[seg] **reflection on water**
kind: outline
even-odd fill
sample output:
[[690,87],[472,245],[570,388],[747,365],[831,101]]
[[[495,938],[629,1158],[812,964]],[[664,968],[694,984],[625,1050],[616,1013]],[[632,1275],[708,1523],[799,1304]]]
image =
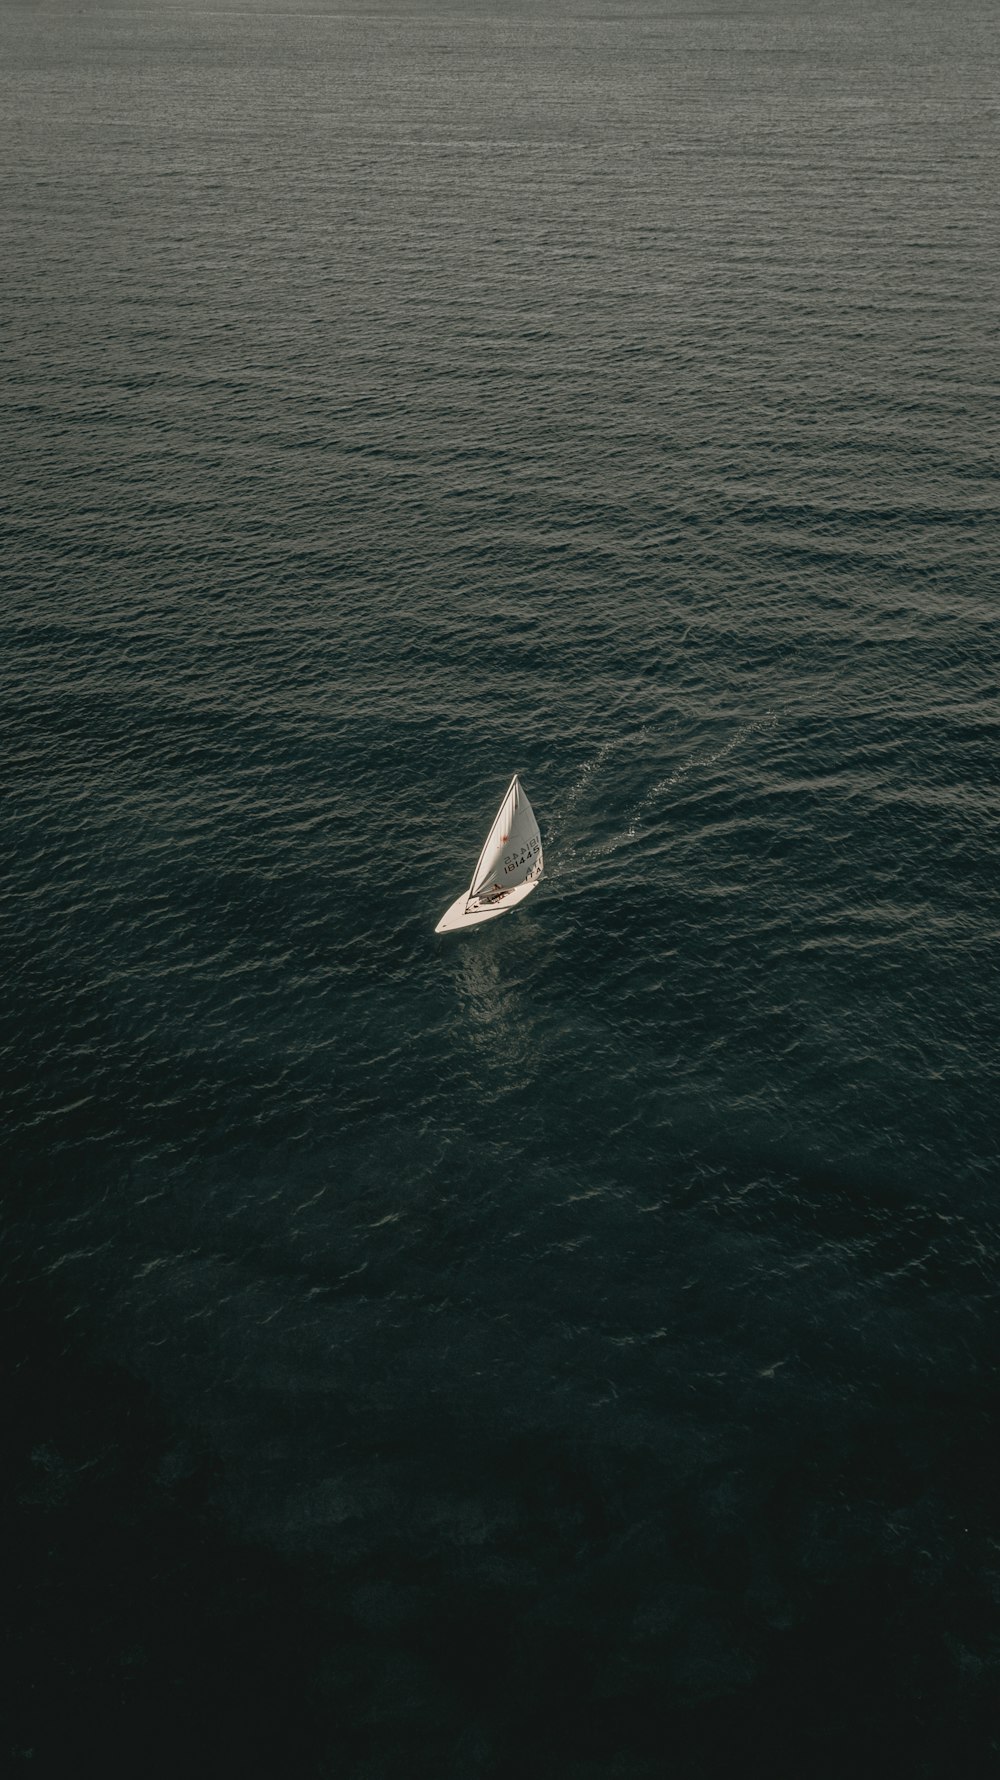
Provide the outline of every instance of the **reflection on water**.
[[[513,911],[485,928],[460,937],[461,956],[454,961],[453,972],[461,1023],[456,1034],[459,1050],[464,1035],[467,1055],[486,1099],[499,1099],[526,1086],[537,1070],[537,1055],[533,1045],[535,1026],[530,981],[518,967],[516,923],[520,912]],[[533,900],[544,894],[541,888]]]

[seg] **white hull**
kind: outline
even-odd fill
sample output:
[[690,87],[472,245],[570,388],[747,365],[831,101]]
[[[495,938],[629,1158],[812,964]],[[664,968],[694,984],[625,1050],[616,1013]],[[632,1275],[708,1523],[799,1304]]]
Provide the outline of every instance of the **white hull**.
[[463,892],[448,909],[436,926],[435,931],[441,933],[474,926],[496,918],[507,912],[521,902],[537,887],[538,879],[534,878],[512,889],[491,903],[470,896],[468,891]]

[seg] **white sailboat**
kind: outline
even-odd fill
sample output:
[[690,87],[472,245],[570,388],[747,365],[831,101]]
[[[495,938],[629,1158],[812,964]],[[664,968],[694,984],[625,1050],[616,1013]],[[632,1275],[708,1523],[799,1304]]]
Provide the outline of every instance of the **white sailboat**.
[[543,852],[539,828],[529,801],[515,774],[492,824],[468,889],[453,902],[436,926],[435,932],[446,932],[479,924],[507,912],[525,899],[536,886],[543,873]]

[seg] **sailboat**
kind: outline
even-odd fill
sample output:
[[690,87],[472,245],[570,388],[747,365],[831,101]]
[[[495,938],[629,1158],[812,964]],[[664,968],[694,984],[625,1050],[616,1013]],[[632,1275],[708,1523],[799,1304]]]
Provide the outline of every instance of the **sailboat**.
[[435,931],[439,933],[477,925],[507,912],[521,902],[535,889],[543,871],[543,852],[539,828],[529,801],[515,773],[490,829],[468,889],[453,902],[437,924]]

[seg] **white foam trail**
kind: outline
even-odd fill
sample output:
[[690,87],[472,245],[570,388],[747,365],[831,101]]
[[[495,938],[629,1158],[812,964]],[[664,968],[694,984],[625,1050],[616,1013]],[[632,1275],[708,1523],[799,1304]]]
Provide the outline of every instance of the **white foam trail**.
[[626,828],[608,843],[595,849],[595,855],[606,856],[612,854],[624,843],[635,838],[649,810],[669,791],[686,780],[692,773],[709,768],[726,758],[753,734],[774,727],[777,722],[777,715],[770,710],[761,716],[744,723],[721,746],[706,754],[694,754],[671,773],[655,782],[629,815]]
[[[622,748],[643,739],[648,731],[644,724],[640,729],[609,739],[602,743],[593,757],[584,764],[549,826],[545,842],[546,848],[555,846],[566,823],[610,756]],[[555,871],[547,870],[547,876],[556,876],[576,855],[576,847],[571,842],[565,850]]]

